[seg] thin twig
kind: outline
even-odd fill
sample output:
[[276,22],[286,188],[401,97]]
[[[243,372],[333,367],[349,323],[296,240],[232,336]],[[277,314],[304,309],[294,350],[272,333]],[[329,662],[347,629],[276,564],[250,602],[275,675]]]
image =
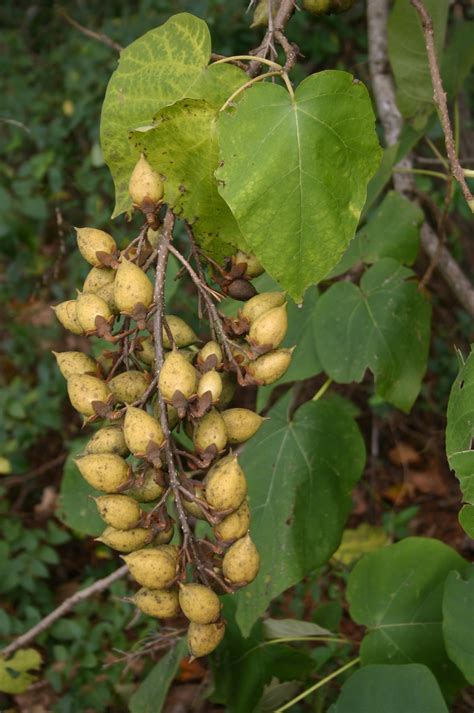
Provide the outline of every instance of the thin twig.
[[[272,23],[271,27],[269,26],[261,43],[252,53],[256,58],[249,66],[247,71],[250,76],[254,76],[258,72],[262,59],[266,58],[269,49],[274,48],[274,40],[275,38],[286,53],[285,71],[289,71],[295,63],[297,54],[297,48],[289,43],[284,36],[284,31],[286,24],[297,7],[296,0],[281,0],[280,5]],[[291,46],[292,52],[288,51]]]
[[1,483],[2,487],[12,487],[17,485],[21,485],[30,480],[45,474],[59,465],[60,465],[67,459],[67,453],[61,453],[54,458],[39,466],[30,472],[23,475],[15,475],[6,478],[2,478]]
[[96,32],[85,27],[69,16],[65,9],[59,8],[59,13],[70,25],[90,38],[99,42],[120,53],[124,48],[105,34]]
[[47,629],[56,621],[61,618],[70,611],[78,604],[94,595],[107,589],[116,581],[122,577],[127,573],[128,569],[127,565],[124,565],[108,576],[98,580],[88,587],[80,590],[65,600],[56,608],[24,634],[18,637],[0,652],[3,657],[8,656],[18,649],[33,641],[38,635]]
[[448,110],[446,93],[443,86],[436,54],[433,21],[421,0],[410,0],[412,5],[416,10],[420,18],[425,41],[433,89],[433,99],[438,111],[440,120],[444,135],[447,154],[452,174],[455,179],[459,184],[470,209],[474,214],[474,198],[466,182],[463,170],[457,156],[454,137]]
[[[387,54],[387,27],[389,0],[367,0],[367,9],[369,48],[369,63],[373,89],[378,111],[384,130],[387,146],[398,142],[403,123],[403,119],[396,104],[395,90],[389,68]],[[428,257],[436,256],[437,262],[436,266],[458,301],[470,314],[474,317],[474,288],[457,262],[445,246],[440,246],[440,239],[428,223],[424,222],[421,229],[421,244]],[[413,200],[414,187],[413,178],[410,174],[395,173],[393,177],[394,188],[409,199]],[[397,166],[411,168],[413,162],[407,157]]]

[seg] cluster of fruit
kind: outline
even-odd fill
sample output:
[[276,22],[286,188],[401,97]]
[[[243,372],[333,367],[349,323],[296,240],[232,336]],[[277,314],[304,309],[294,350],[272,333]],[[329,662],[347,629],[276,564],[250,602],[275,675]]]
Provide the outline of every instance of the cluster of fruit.
[[[218,593],[234,591],[255,579],[259,568],[259,554],[249,535],[250,516],[245,475],[232,448],[248,440],[259,428],[263,419],[251,409],[229,408],[238,375],[240,383],[272,384],[288,369],[292,350],[278,348],[288,330],[284,292],[255,293],[254,288],[235,319],[223,318],[212,339],[203,344],[190,326],[176,315],[164,315],[162,335],[155,334],[154,286],[147,274],[157,234],[146,223],[139,239],[120,252],[110,234],[89,227],[76,230],[79,252],[92,267],[77,298],[55,306],[55,314],[65,328],[78,335],[99,336],[118,348],[104,351],[95,359],[79,351],[55,353],[58,365],[67,382],[68,393],[73,406],[89,424],[104,418],[108,423],[95,432],[76,463],[81,474],[91,486],[103,493],[95,500],[106,527],[99,540],[123,554],[132,576],[142,588],[133,597],[138,608],[148,615],[165,619],[183,614],[189,619],[188,640],[190,652],[195,657],[209,654],[224,637]],[[215,278],[228,295],[237,281],[248,282],[263,271],[254,257],[239,252]],[[142,157],[138,165],[143,193],[134,192],[134,204],[149,207],[150,186],[155,207],[160,202],[155,175]],[[197,539],[190,525],[196,518],[209,522],[213,537]],[[164,351],[163,367],[157,368],[157,336]],[[176,523],[181,531],[181,544],[173,544]]]

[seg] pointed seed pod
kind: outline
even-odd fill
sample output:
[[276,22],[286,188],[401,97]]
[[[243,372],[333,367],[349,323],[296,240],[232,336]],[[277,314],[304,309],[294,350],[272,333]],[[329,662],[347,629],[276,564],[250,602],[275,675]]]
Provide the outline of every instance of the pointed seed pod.
[[[203,510],[197,502],[187,500],[183,497],[182,502],[185,510],[190,514],[197,519],[202,520],[206,520]],[[206,502],[203,494],[200,489],[196,489],[194,494],[197,499]]]
[[150,466],[146,470],[142,478],[137,479],[136,484],[126,491],[126,494],[134,498],[139,502],[151,502],[161,497],[164,492],[164,487],[161,483],[157,482],[155,469]]
[[226,542],[230,542],[241,538],[245,536],[250,526],[250,510],[247,500],[245,499],[236,511],[224,518],[221,522],[214,526],[213,531],[217,539]]
[[223,387],[222,393],[219,402],[220,408],[225,408],[232,400],[234,396],[236,388],[236,378],[235,374],[225,371],[221,375]]
[[215,445],[218,451],[223,450],[227,443],[227,433],[224,420],[219,411],[213,409],[199,419],[194,435],[193,441],[198,450],[203,451],[211,445]]
[[99,297],[106,303],[110,310],[112,314],[117,314],[119,311],[115,303],[114,290],[114,283],[110,282],[102,286],[95,294]]
[[111,320],[112,314],[106,302],[100,297],[93,293],[80,293],[76,301],[77,303],[77,314],[78,320],[83,330],[87,332],[96,330],[96,326],[95,321],[96,317],[101,317],[107,321]]
[[242,316],[252,324],[257,318],[269,310],[282,305],[285,303],[286,293],[282,292],[265,292],[255,296],[247,302],[245,304],[242,309]]
[[158,248],[161,232],[160,230],[154,230],[154,229],[150,227],[147,232],[147,238],[150,245],[154,250]]
[[175,392],[178,390],[187,398],[196,393],[198,376],[195,368],[186,359],[180,352],[174,350],[167,355],[160,372],[158,385],[164,400],[171,401]]
[[[173,430],[180,420],[177,409],[173,406],[171,404],[167,404],[166,408],[169,428]],[[157,421],[160,422],[160,407],[159,400],[160,399],[156,398],[153,404],[153,414]]]
[[86,354],[77,351],[59,352],[52,352],[56,359],[60,371],[66,380],[75,375],[85,374],[89,372],[95,373],[96,369],[96,363],[93,358]]
[[67,387],[69,398],[73,407],[80,413],[86,416],[91,416],[96,414],[92,405],[94,401],[106,402],[110,394],[109,390],[106,384],[98,378],[85,374],[71,376],[67,383]]
[[136,354],[140,360],[144,363],[148,365],[152,365],[155,360],[155,347],[153,341],[151,337],[146,337],[141,341],[140,345],[140,349],[136,351]]
[[129,452],[125,442],[122,429],[116,426],[105,426],[97,431],[88,442],[85,448],[85,454],[91,454],[110,453],[122,456],[127,456]]
[[199,364],[204,364],[209,356],[215,355],[216,359],[216,363],[215,368],[218,369],[222,366],[223,354],[221,346],[215,341],[209,341],[199,350],[197,359]]
[[168,529],[158,532],[156,536],[154,537],[153,542],[156,545],[166,545],[170,543],[173,537],[174,533],[174,527],[171,525]]
[[199,624],[191,622],[188,628],[188,633],[187,637],[189,652],[195,658],[206,656],[216,649],[224,637],[225,631],[225,626],[222,622],[207,624]]
[[85,480],[95,489],[108,493],[116,493],[126,484],[129,478],[129,468],[127,462],[119,456],[114,454],[96,454],[82,456],[74,461]]
[[288,327],[286,302],[284,305],[270,309],[252,322],[249,332],[249,339],[256,344],[260,346],[267,345],[271,345],[272,349],[276,349],[282,342],[286,334]]
[[173,583],[176,573],[176,560],[166,548],[168,546],[161,546],[136,551],[124,557],[123,558],[129,568],[131,575],[141,586],[152,589],[164,589],[168,587]]
[[208,390],[211,394],[213,404],[217,403],[222,393],[223,388],[221,375],[215,370],[209,370],[200,377],[198,384],[197,391],[198,396],[203,396]]
[[101,252],[113,254],[117,251],[117,246],[113,237],[104,231],[93,228],[76,228],[78,248],[83,258],[91,265],[98,267],[102,265],[101,261],[97,258],[96,253]]
[[153,442],[160,446],[164,443],[164,435],[160,425],[156,419],[143,410],[128,405],[125,417],[123,429],[125,441],[129,449],[134,455],[146,453],[149,443]]
[[115,270],[106,267],[100,268],[96,267],[92,267],[87,276],[83,284],[83,292],[87,293],[89,292],[96,293],[106,285],[113,283],[115,276]]
[[116,273],[116,277],[114,283],[114,300],[118,310],[126,314],[131,314],[136,304],[143,304],[146,309],[151,305],[153,298],[153,285],[145,273],[137,266],[133,263],[123,258],[122,258]]
[[141,509],[139,503],[134,499],[128,496],[120,494],[109,494],[95,498],[96,505],[100,515],[107,525],[118,530],[128,530],[135,527],[141,515]]
[[[181,348],[186,347],[198,341],[198,338],[194,331],[184,320],[177,316],[173,315],[166,315],[167,322],[177,348]],[[163,326],[163,346],[167,349],[172,349],[172,345],[169,339],[167,330]]]
[[142,153],[140,158],[134,168],[129,181],[129,193],[135,206],[141,207],[143,203],[148,201],[154,204],[159,204],[163,196],[163,184],[159,175],[154,171]]
[[222,564],[222,570],[225,577],[229,582],[236,584],[249,583],[253,581],[258,574],[260,563],[260,558],[257,550],[248,533],[246,536],[236,541],[227,551],[224,556]]
[[138,609],[146,615],[162,619],[177,617],[180,611],[177,589],[153,589],[141,588],[132,598]]
[[96,540],[121,553],[130,553],[140,549],[146,544],[149,539],[151,534],[150,530],[143,528],[135,528],[126,530],[116,529],[114,527],[108,526]]
[[219,599],[213,590],[203,584],[197,583],[187,583],[179,585],[179,604],[184,614],[189,621],[199,624],[209,624],[215,622],[219,618],[221,607]]
[[221,412],[227,430],[228,442],[232,444],[236,444],[245,442],[257,432],[264,420],[260,415],[249,409],[241,408],[232,408]]
[[229,455],[217,462],[208,472],[205,479],[205,496],[208,503],[218,511],[230,509],[236,510],[245,498],[247,491],[247,486],[244,472],[240,467],[236,456]]
[[148,387],[149,381],[143,372],[136,370],[132,370],[121,373],[115,376],[108,382],[108,386],[117,401],[128,404],[138,401],[143,395]]
[[245,275],[250,278],[254,278],[259,276],[264,273],[264,268],[253,253],[247,253],[240,250],[235,254],[233,260],[235,264],[246,263],[247,265]]
[[287,370],[291,361],[292,349],[281,349],[269,352],[259,357],[248,365],[248,370],[253,377],[264,385],[268,385],[273,383],[279,379]]
[[74,334],[78,335],[82,335],[84,331],[79,322],[77,315],[77,304],[76,300],[67,300],[53,307],[52,307],[56,317],[63,327]]

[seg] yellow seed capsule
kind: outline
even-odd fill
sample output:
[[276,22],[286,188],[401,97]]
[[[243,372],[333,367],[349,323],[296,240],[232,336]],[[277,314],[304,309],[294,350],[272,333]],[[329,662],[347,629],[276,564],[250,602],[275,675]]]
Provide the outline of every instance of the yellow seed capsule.
[[83,284],[83,292],[89,292],[96,293],[106,285],[113,283],[115,276],[115,270],[109,268],[105,268],[92,267],[87,276]]
[[239,250],[236,254],[233,261],[237,264],[245,262],[247,265],[245,275],[250,278],[255,278],[264,273],[264,268],[253,253],[246,253]]
[[[167,404],[166,408],[169,428],[173,430],[180,420],[177,409],[170,404]],[[153,404],[153,414],[157,421],[160,422],[160,407],[159,400],[160,399],[156,398]]]
[[116,277],[114,283],[114,299],[118,310],[126,314],[132,314],[134,307],[138,304],[142,304],[146,309],[151,305],[153,298],[153,285],[145,273],[137,266],[133,263],[123,258],[122,258],[116,273]]
[[257,432],[264,420],[262,417],[253,411],[243,408],[233,408],[222,411],[222,416],[226,426],[229,443],[234,444],[242,443],[246,441],[250,438]]
[[253,377],[264,385],[268,385],[273,383],[279,379],[287,370],[291,361],[292,349],[282,349],[266,353],[255,360],[248,365],[248,370]]
[[167,545],[172,540],[174,533],[174,527],[170,526],[168,529],[158,532],[156,536],[154,537],[153,541],[155,545]]
[[144,202],[149,201],[154,204],[159,204],[163,196],[163,184],[159,175],[154,171],[142,153],[140,158],[134,168],[129,183],[129,192],[135,206],[141,207]]
[[216,649],[224,637],[225,631],[225,626],[223,622],[207,624],[199,624],[191,622],[188,628],[188,647],[191,655],[195,658],[206,656]]
[[[175,346],[178,348],[186,347],[198,341],[198,338],[194,331],[184,320],[177,316],[173,315],[166,315],[166,320],[174,340]],[[167,349],[171,349],[173,346],[170,341],[167,330],[163,326],[163,346]]]
[[194,435],[193,441],[197,449],[203,451],[214,444],[219,452],[224,449],[227,443],[227,433],[224,420],[219,411],[213,409],[202,417],[198,422]]
[[160,546],[136,551],[128,555],[123,558],[128,566],[130,570],[131,575],[141,586],[152,589],[164,589],[168,587],[173,583],[176,573],[176,560],[166,548],[168,546]]
[[113,237],[104,231],[93,228],[76,228],[78,248],[83,258],[90,264],[97,267],[103,265],[97,257],[96,252],[102,252],[109,254],[113,254],[117,251],[117,246]]
[[173,589],[165,590],[141,588],[132,598],[138,609],[146,615],[162,619],[177,617],[180,611],[177,589]]
[[135,455],[141,455],[146,454],[148,445],[153,442],[160,447],[164,442],[164,435],[160,425],[156,419],[143,410],[128,405],[125,417],[123,429],[125,441],[130,451]]
[[72,375],[67,383],[67,387],[69,398],[73,407],[80,413],[86,416],[96,415],[93,406],[93,401],[106,402],[110,394],[109,390],[106,384],[98,378],[86,374]]
[[273,308],[261,315],[252,323],[249,332],[249,339],[256,344],[260,346],[269,345],[274,349],[278,347],[286,335],[288,323],[286,303],[279,307]]
[[76,300],[68,300],[53,307],[52,308],[55,313],[56,317],[63,327],[74,334],[81,335],[85,332],[84,331],[79,322],[77,315],[77,304]]
[[186,359],[179,351],[174,350],[167,355],[159,376],[159,388],[164,399],[171,401],[175,392],[178,390],[187,398],[196,393],[198,377],[196,369]]
[[150,227],[147,232],[147,238],[150,245],[153,249],[157,249],[158,248],[159,240],[161,235],[161,231],[159,230],[154,230],[154,229]]
[[264,292],[253,297],[245,303],[242,309],[242,316],[246,318],[251,324],[260,316],[269,310],[282,305],[285,303],[286,293],[282,292]]
[[151,534],[150,530],[143,528],[135,528],[127,530],[116,529],[108,526],[96,540],[121,553],[130,553],[140,549],[149,541]]
[[144,475],[137,478],[134,485],[125,492],[140,503],[149,503],[161,497],[165,491],[165,490],[162,484],[157,482],[156,478],[157,474],[154,468],[151,466],[145,470]]
[[136,354],[140,360],[144,363],[148,365],[152,365],[155,360],[155,347],[153,341],[151,337],[147,337],[142,340],[140,344],[140,349],[136,350]]
[[214,526],[213,531],[217,539],[225,542],[229,542],[244,537],[250,526],[250,511],[247,500],[244,500],[238,509],[233,513],[224,518],[221,522]]
[[[194,517],[201,520],[206,520],[203,510],[196,501],[192,501],[186,500],[183,496],[183,505],[186,511]],[[204,496],[201,490],[197,489],[194,494],[197,499],[205,502]]]
[[129,404],[139,400],[143,395],[148,387],[149,381],[143,372],[135,370],[130,370],[114,376],[108,383],[109,389],[117,401]]
[[101,298],[108,306],[111,312],[115,314],[119,312],[115,303],[114,292],[114,284],[115,283],[111,282],[105,285],[96,291],[97,296]]
[[107,525],[119,530],[128,530],[136,526],[141,514],[140,504],[134,499],[126,495],[118,494],[111,494],[97,497],[95,501],[100,515]]
[[109,493],[116,493],[125,485],[129,479],[129,468],[127,462],[119,456],[114,454],[96,454],[82,456],[74,461],[83,477],[93,488]]
[[221,607],[219,599],[215,592],[205,585],[198,583],[188,583],[186,584],[180,584],[179,593],[179,604],[185,616],[192,622],[200,624],[209,624],[215,622],[219,618]]
[[202,375],[198,382],[197,392],[198,396],[203,396],[206,392],[211,392],[212,403],[217,403],[222,393],[223,388],[221,375],[215,370],[210,370]]
[[228,549],[223,558],[222,567],[223,573],[226,579],[232,583],[237,584],[249,583],[253,581],[258,574],[260,563],[260,558],[257,550],[248,533],[246,536],[238,540]]
[[68,379],[72,376],[78,374],[85,374],[90,372],[95,373],[96,369],[96,363],[93,358],[86,354],[76,351],[62,352],[60,353],[52,351],[57,361],[58,367],[65,379]]
[[223,389],[219,402],[220,407],[223,408],[229,404],[232,400],[234,396],[236,388],[236,378],[234,374],[226,371],[221,374],[222,379]]
[[240,506],[246,495],[247,491],[247,486],[244,472],[240,467],[236,456],[229,455],[217,462],[208,472],[205,479],[205,496],[208,503],[218,511],[223,511],[229,509],[235,510]]
[[85,450],[85,454],[113,453],[122,456],[127,456],[129,452],[124,439],[123,433],[121,428],[116,426],[106,426],[96,431],[87,444]]
[[199,364],[204,364],[206,360],[209,356],[216,356],[216,361],[215,368],[217,369],[222,366],[223,354],[222,349],[219,344],[215,341],[209,341],[199,350],[197,359]]
[[93,293],[80,293],[76,301],[77,303],[77,314],[78,320],[82,328],[85,332],[94,331],[96,328],[95,317],[100,317],[108,321],[113,316],[106,302],[100,297]]

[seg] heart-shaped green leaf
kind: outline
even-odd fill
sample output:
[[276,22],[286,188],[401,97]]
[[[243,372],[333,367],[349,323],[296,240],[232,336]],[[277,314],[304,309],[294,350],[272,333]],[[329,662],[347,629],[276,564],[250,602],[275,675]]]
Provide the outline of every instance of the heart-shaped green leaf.
[[425,297],[418,291],[416,282],[412,280],[413,272],[392,259],[386,258],[373,265],[363,276],[359,287],[349,282],[339,282],[331,286],[317,301],[315,312],[318,354],[324,369],[331,378],[342,383],[361,381],[368,367],[375,376],[377,392],[382,398],[405,411],[409,411],[419,392],[426,368],[429,346],[431,307]]
[[235,109],[222,114],[218,125],[222,164],[216,173],[221,194],[229,205],[251,250],[256,254],[270,275],[298,302],[307,287],[320,281],[336,265],[354,234],[366,196],[367,183],[379,164],[381,153],[375,131],[372,105],[366,88],[349,74],[341,71],[325,71],[308,77],[298,86],[294,100],[282,86],[267,83],[255,85],[247,90]]
[[474,685],[474,568],[470,567],[464,579],[456,572],[451,572],[446,579],[443,600],[443,631],[446,648],[449,656],[463,673],[470,684]]

